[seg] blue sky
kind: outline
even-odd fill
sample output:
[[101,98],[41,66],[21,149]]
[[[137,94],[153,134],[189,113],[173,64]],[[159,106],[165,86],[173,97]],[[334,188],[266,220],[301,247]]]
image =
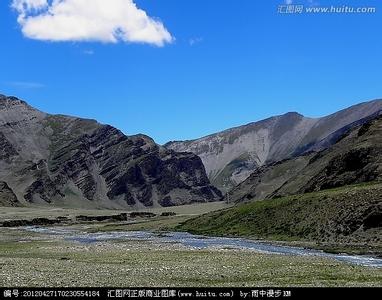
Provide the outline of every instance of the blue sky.
[[[144,32],[130,32],[129,37],[121,30],[114,36],[100,35],[104,28],[91,32],[80,31],[81,35],[92,34],[91,38],[75,36],[80,26],[73,22],[73,32],[58,32],[56,25],[26,23],[42,12],[31,9],[26,17],[22,11],[9,8],[13,1],[1,0],[0,5],[0,34],[1,38],[0,75],[0,93],[18,96],[43,111],[91,118],[117,127],[127,134],[145,133],[160,143],[175,140],[191,139],[289,111],[297,111],[307,116],[322,116],[357,103],[382,97],[382,3],[377,0],[317,1],[313,4],[308,0],[294,1],[293,5],[344,5],[376,7],[376,13],[364,14],[282,14],[277,11],[283,0],[137,0],[131,10],[148,22]],[[134,24],[126,23],[130,31]],[[73,2],[86,0],[63,0]]]

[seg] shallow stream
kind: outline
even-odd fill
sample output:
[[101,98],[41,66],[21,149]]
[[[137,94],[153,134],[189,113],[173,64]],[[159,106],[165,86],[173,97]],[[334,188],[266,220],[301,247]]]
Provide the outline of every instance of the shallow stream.
[[116,240],[139,241],[150,241],[158,244],[163,243],[177,243],[189,247],[200,249],[237,249],[252,250],[260,253],[284,255],[315,256],[333,259],[344,262],[359,265],[373,267],[382,268],[382,259],[372,257],[355,255],[337,254],[328,253],[318,250],[272,244],[266,242],[239,238],[211,237],[201,236],[183,232],[170,232],[162,233],[146,231],[132,231],[116,232],[88,233],[78,230],[70,229],[59,227],[42,227],[32,226],[30,227],[25,227],[25,230],[52,236],[59,236],[67,240],[76,241],[82,243],[95,243]]

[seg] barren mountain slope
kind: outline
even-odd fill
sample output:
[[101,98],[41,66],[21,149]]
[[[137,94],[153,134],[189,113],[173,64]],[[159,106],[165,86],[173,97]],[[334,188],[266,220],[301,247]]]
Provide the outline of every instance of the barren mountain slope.
[[350,127],[355,126],[372,118],[382,110],[382,100],[376,100],[356,105],[323,118],[308,118],[296,113],[290,113],[231,129],[192,141],[169,142],[164,147],[178,151],[185,151],[194,153],[201,157],[211,182],[224,191],[228,190],[245,180],[256,168],[268,163],[275,162],[302,154],[313,150],[318,151],[323,149],[334,143],[340,135]]
[[343,133],[338,142],[326,149],[318,152],[312,152],[290,159],[270,164],[265,165],[254,172],[242,183],[230,191],[230,200],[236,202],[282,196],[317,191],[344,186],[345,185],[382,180],[382,117],[380,116]]
[[[50,204],[62,206],[118,208],[132,206],[167,206],[198,202],[215,201],[220,199],[221,193],[209,183],[204,167],[199,157],[190,153],[177,153],[159,146],[150,138],[144,135],[126,136],[116,128],[100,124],[95,121],[60,115],[49,115],[32,108],[25,102],[13,97],[0,96],[0,181],[4,182],[1,195],[7,193],[9,199],[11,190],[21,204],[31,203]],[[0,204],[9,204],[10,200],[1,200]]]

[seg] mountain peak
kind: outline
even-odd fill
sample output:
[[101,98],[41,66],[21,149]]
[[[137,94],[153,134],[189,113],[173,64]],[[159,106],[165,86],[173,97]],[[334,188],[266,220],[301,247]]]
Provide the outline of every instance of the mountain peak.
[[29,105],[24,101],[19,99],[19,98],[12,96],[8,96],[1,94],[0,95],[0,109],[2,109],[10,106],[19,105]]
[[282,117],[297,117],[301,118],[305,117],[301,114],[297,112],[293,111],[294,112],[288,112],[282,115]]
[[306,117],[297,112],[293,111],[241,126],[233,128],[192,141],[170,142],[165,147],[176,151],[189,152],[199,155],[202,159],[211,182],[224,191],[246,179],[253,171],[267,163],[280,161],[296,155],[314,150],[319,151],[335,142],[339,133],[356,125],[361,124],[378,113],[382,110],[382,102],[375,100],[356,105],[328,116],[319,118],[313,117]]

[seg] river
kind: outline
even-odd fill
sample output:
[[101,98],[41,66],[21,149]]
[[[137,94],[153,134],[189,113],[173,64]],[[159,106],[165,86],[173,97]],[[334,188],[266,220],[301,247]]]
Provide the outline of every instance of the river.
[[195,249],[233,249],[252,250],[259,253],[283,255],[308,256],[314,256],[328,258],[347,263],[371,267],[382,268],[382,258],[377,258],[357,255],[337,254],[327,253],[323,251],[282,245],[277,245],[261,241],[251,240],[242,238],[210,237],[195,235],[183,232],[168,232],[162,233],[147,231],[126,231],[110,232],[88,233],[78,230],[61,227],[45,227],[29,226],[24,228],[25,230],[52,236],[60,236],[66,240],[84,243],[93,243],[117,240],[138,241],[146,241],[153,242],[157,244],[164,243],[177,243]]

